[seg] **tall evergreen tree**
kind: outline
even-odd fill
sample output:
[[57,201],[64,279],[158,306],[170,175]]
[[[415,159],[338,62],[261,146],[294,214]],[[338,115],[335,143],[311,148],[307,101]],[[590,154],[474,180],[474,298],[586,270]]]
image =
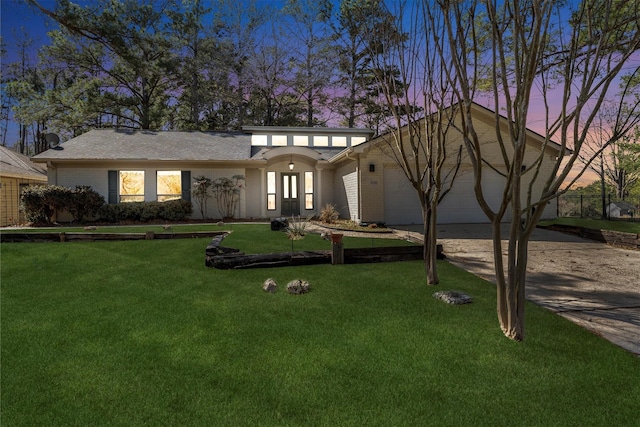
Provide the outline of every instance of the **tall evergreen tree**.
[[283,10],[286,17],[285,31],[290,50],[290,58],[294,71],[292,90],[303,103],[305,111],[305,124],[309,127],[326,124],[326,120],[321,117],[325,114],[328,101],[327,91],[332,79],[334,65],[332,60],[335,55],[334,37],[328,24],[331,14],[332,3],[327,0],[288,0]]
[[27,0],[35,5],[45,14],[60,24],[61,28],[54,37],[54,42],[49,51],[50,56],[74,66],[88,77],[100,82],[100,95],[93,104],[86,107],[116,117],[115,126],[148,129],[157,129],[163,127],[167,111],[168,95],[174,87],[173,77],[176,73],[178,61],[175,52],[174,40],[171,36],[171,26],[166,18],[168,10],[176,10],[175,0],[166,0],[161,3],[150,0],[143,1],[131,0],[100,0],[84,8],[67,0],[60,0],[53,10],[46,9],[35,0]]

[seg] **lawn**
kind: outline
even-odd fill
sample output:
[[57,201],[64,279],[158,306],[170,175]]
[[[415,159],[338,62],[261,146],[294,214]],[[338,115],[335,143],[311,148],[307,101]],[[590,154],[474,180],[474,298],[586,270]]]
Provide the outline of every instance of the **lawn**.
[[550,221],[541,221],[540,224],[546,226],[554,224],[567,225],[599,230],[607,230],[631,233],[640,234],[640,222],[620,221],[615,220],[611,221],[607,220],[573,218],[558,218]]
[[[640,386],[640,359],[532,303],[526,306],[527,339],[519,344],[504,338],[496,323],[494,286],[444,262],[439,263],[441,285],[427,288],[421,262],[304,267],[235,271],[208,270],[204,265],[205,239],[147,241],[2,244],[1,299],[2,344],[1,398],[2,426],[132,425],[247,426],[367,426],[462,425],[583,426],[636,425]],[[291,247],[284,234],[269,231],[267,225],[235,225],[225,244],[247,252],[284,251]],[[473,295],[474,304],[451,307],[431,297],[433,291],[453,288]],[[282,289],[294,277],[310,280],[311,293],[291,296]],[[317,235],[295,242],[296,249],[329,247]],[[279,282],[279,292],[267,295],[260,287],[268,276]],[[348,244],[383,246],[363,238]]]

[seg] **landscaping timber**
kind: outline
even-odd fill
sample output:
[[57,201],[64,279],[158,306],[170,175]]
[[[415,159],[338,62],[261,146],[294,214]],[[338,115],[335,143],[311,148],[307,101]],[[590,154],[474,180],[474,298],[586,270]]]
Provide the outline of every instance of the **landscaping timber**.
[[305,251],[303,252],[275,253],[269,254],[235,254],[208,256],[206,258],[206,266],[218,269],[237,269],[260,268],[325,264],[331,263],[331,255],[330,251]]
[[546,226],[539,226],[549,230],[558,231],[592,240],[606,243],[613,246],[631,249],[640,249],[640,238],[638,234],[606,230],[592,229],[576,226],[557,224]]
[[109,241],[132,240],[182,239],[187,238],[204,238],[217,236],[227,232],[219,231],[198,231],[194,232],[166,232],[158,233],[152,232],[130,233],[106,233],[84,232],[37,232],[31,233],[27,232],[9,233],[2,233],[0,236],[0,241],[13,243],[22,242],[61,242],[84,241]]
[[[243,269],[326,264],[335,264],[335,250],[313,251],[308,251],[262,254],[247,254],[241,253],[236,249],[222,247],[221,243],[226,235],[221,235],[214,238],[206,250],[205,266],[220,269]],[[423,246],[400,246],[393,247],[351,248],[342,250],[343,263],[347,264],[423,260]],[[439,245],[439,253],[443,259],[441,244]]]

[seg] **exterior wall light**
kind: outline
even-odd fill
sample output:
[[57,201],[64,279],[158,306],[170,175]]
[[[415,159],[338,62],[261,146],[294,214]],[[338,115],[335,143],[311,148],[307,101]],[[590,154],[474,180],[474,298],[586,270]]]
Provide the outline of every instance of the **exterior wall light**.
[[292,171],[294,168],[294,164],[292,160],[292,158],[291,158],[289,163],[288,166],[290,171]]

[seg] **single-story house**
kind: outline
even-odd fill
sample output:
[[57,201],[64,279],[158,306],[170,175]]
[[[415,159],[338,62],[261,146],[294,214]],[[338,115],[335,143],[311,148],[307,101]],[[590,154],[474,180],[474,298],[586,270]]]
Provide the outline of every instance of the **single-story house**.
[[[49,183],[64,186],[88,185],[104,196],[108,203],[165,200],[173,198],[191,199],[190,188],[195,177],[204,176],[213,179],[242,175],[245,179],[239,184],[240,198],[234,217],[256,219],[296,216],[308,217],[319,215],[326,204],[334,204],[344,218],[365,222],[381,222],[394,225],[423,223],[417,195],[400,169],[384,148],[385,136],[373,137],[373,131],[367,129],[246,126],[242,132],[133,131],[118,129],[102,129],[90,131],[33,157],[33,161],[47,164]],[[452,190],[442,203],[439,212],[439,223],[478,223],[487,222],[475,199],[470,163],[464,161]],[[479,135],[487,135],[487,153],[492,153],[491,136],[495,125],[492,111],[476,105],[474,112],[486,128],[476,125]],[[491,203],[495,203],[502,195],[502,177],[487,167],[484,175],[485,193]],[[546,144],[544,150],[545,166],[542,173],[549,171],[559,153],[556,144]],[[531,159],[539,154],[545,138],[530,131]],[[210,200],[207,211],[211,218],[220,218],[215,200]],[[545,210],[545,218],[554,217],[556,210],[554,205]],[[460,146],[460,136],[452,134],[450,144]],[[194,207],[193,218],[199,218],[199,210]]]
[[47,173],[45,165],[32,162],[27,156],[16,152],[3,146],[0,146],[0,226],[4,227],[23,223],[25,220],[24,215],[20,208],[20,196],[24,188],[31,185],[43,185],[47,184]]
[[626,217],[627,218],[634,217],[635,207],[631,204],[627,202],[623,201],[618,201],[616,202],[611,202],[606,208],[607,215],[611,218],[622,218]]

